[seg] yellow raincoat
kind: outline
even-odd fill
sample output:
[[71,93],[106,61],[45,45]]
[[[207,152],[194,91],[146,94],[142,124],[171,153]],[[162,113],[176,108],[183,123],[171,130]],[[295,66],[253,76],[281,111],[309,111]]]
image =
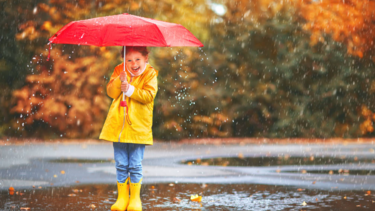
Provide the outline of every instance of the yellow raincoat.
[[121,83],[119,76],[121,71],[123,71],[123,63],[116,67],[107,86],[107,95],[113,99],[109,111],[99,138],[103,140],[115,142],[130,143],[151,145],[153,144],[152,125],[154,101],[157,91],[157,79],[158,71],[148,64],[147,65],[145,71],[139,76],[132,78],[131,83],[131,76],[127,71],[127,81],[135,88],[133,93],[130,97],[126,97],[128,108],[129,121],[124,119],[124,107],[120,107],[120,101],[122,101],[122,93],[120,89]]

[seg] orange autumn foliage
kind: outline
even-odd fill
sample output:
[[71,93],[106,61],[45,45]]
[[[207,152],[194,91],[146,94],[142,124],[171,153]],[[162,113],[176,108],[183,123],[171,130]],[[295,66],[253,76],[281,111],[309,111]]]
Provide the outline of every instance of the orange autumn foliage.
[[370,133],[371,133],[374,131],[375,113],[370,110],[367,106],[363,105],[362,106],[360,110],[360,114],[363,119],[364,117],[364,123],[363,121],[360,125],[360,130],[363,136],[364,135]]
[[98,59],[93,56],[75,59],[74,61],[69,60],[67,55],[62,55],[60,50],[52,50],[51,55],[53,60],[53,70],[49,70],[46,65],[37,65],[36,69],[39,70],[39,74],[28,75],[26,79],[27,85],[21,89],[14,91],[15,105],[12,109],[11,112],[20,114],[20,120],[16,123],[19,129],[39,122],[43,122],[49,126],[50,130],[44,133],[53,132],[63,135],[65,137],[80,137],[97,136],[102,126],[110,102],[109,98],[105,95],[105,81],[103,77],[106,73],[108,69],[108,64],[104,62],[97,66]]
[[322,1],[304,0],[301,6],[301,15],[305,18],[307,22],[303,27],[304,29],[309,31],[312,33],[311,38],[311,44],[314,45],[319,42],[324,42],[324,35],[327,34],[331,35],[335,41],[345,43],[347,46],[348,53],[362,58],[366,52],[374,50],[375,24],[375,2],[371,0],[326,0]]

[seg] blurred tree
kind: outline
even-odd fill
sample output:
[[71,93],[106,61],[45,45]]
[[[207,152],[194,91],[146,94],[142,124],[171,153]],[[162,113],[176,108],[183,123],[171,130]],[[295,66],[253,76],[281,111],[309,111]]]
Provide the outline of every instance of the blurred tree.
[[[354,61],[350,71],[353,75],[349,78],[354,78],[361,79],[357,92],[363,93],[361,97],[364,97],[359,100],[357,106],[358,116],[361,120],[360,129],[362,135],[373,135],[373,125],[375,120],[372,116],[372,112],[375,108],[372,105],[373,81],[372,83],[373,76],[369,68],[373,68],[375,59],[373,56],[375,52],[375,9],[375,2],[371,0],[362,0],[364,1],[352,0],[341,1],[335,0],[328,1],[305,1],[301,8],[302,16],[308,21],[303,25],[304,30],[311,32],[310,44],[314,45],[318,43],[326,43],[326,38],[328,34],[333,39],[338,42],[345,44],[349,55],[353,55],[364,59]],[[358,70],[362,74],[357,74]],[[360,77],[355,76],[360,75]]]
[[[21,114],[20,118],[14,126],[15,127],[25,128],[26,132],[32,132],[40,137],[47,138],[59,133],[61,137],[73,137],[78,138],[97,137],[102,127],[102,122],[108,109],[109,99],[104,95],[105,91],[105,86],[103,86],[103,78],[97,76],[106,74],[108,67],[104,59],[99,59],[93,56],[75,59],[74,62],[69,60],[67,55],[62,55],[60,50],[52,50],[53,67],[53,71],[47,69],[45,65],[36,65],[39,74],[29,75],[26,77],[27,85],[21,89],[14,91],[13,95],[17,102],[16,106],[10,111]],[[98,61],[101,65],[96,65]]]
[[33,53],[27,46],[22,45],[15,40],[15,36],[19,31],[18,24],[25,22],[29,18],[21,11],[28,9],[32,11],[35,5],[34,3],[17,0],[12,1],[0,1],[0,6],[3,10],[0,14],[0,24],[2,32],[0,38],[0,89],[2,90],[0,93],[0,137],[4,135],[6,131],[9,131],[10,127],[10,122],[13,116],[8,112],[11,108],[11,96],[12,90],[19,88],[24,85],[25,77],[27,73],[26,65],[31,60]]
[[372,56],[375,49],[374,41],[375,37],[375,1],[371,0],[330,0],[322,1],[306,0],[301,5],[301,14],[307,21],[303,28],[311,32],[311,44],[314,45],[319,42],[325,42],[324,36],[329,33],[335,41],[345,43],[349,54],[355,55],[361,58],[366,54],[368,56]]
[[[220,47],[216,47],[209,54],[215,55],[213,61],[220,61],[211,66],[218,71],[218,79],[217,85],[223,89],[220,96],[216,102],[221,110],[228,120],[217,128],[231,128],[228,132],[229,136],[292,137],[356,137],[361,135],[361,120],[360,108],[364,105],[372,107],[373,98],[370,91],[371,83],[370,79],[374,77],[372,61],[359,58],[346,54],[347,47],[344,43],[336,42],[328,35],[324,36],[325,42],[311,44],[312,33],[304,27],[307,23],[303,15],[306,11],[301,1],[295,1],[260,0],[256,1],[227,1],[226,6],[228,11],[222,18],[221,22],[212,29],[214,38],[213,43],[220,43]],[[218,49],[223,49],[221,53]],[[227,98],[227,102],[222,101]]]

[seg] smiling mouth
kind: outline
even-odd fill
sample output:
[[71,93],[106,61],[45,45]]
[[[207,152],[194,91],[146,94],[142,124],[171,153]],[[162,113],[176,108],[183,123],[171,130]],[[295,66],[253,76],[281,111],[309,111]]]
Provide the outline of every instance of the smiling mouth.
[[135,72],[139,70],[141,68],[139,67],[135,68],[131,68],[133,72],[134,70]]

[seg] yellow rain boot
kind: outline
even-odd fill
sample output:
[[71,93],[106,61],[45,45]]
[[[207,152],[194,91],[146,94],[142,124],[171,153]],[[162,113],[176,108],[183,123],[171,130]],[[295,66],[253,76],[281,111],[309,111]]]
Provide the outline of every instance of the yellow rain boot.
[[142,211],[142,203],[140,197],[141,183],[142,179],[137,183],[131,183],[131,180],[130,183],[130,198],[129,202],[128,211]]
[[118,192],[118,198],[116,202],[111,207],[111,211],[126,211],[129,203],[129,185],[128,180],[129,182],[129,176],[124,183],[121,183],[117,182]]

